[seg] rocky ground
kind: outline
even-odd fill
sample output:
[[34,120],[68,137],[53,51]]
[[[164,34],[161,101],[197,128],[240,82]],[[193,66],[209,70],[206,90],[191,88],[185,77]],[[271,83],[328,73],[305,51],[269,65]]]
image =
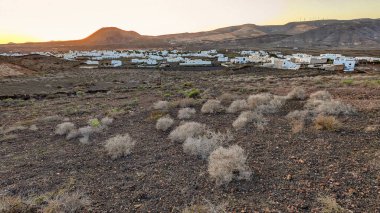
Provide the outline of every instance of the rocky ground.
[[[226,212],[315,212],[327,211],[333,205],[342,211],[363,212],[380,212],[380,73],[376,71],[357,74],[342,74],[310,70],[286,71],[255,68],[233,72],[221,69],[210,71],[169,71],[126,69],[80,69],[74,63],[42,58],[32,62],[15,60],[6,62],[32,71],[26,75],[0,78],[0,197],[19,197],[36,212],[45,207],[52,197],[61,193],[81,192],[92,202],[81,211],[100,212],[180,212],[190,206],[218,206]],[[254,172],[249,180],[235,180],[226,185],[217,187],[207,172],[208,161],[184,153],[182,144],[173,142],[167,139],[171,129],[165,132],[155,130],[156,119],[166,114],[175,119],[174,128],[182,121],[176,118],[179,107],[174,105],[167,111],[151,109],[154,102],[165,99],[171,103],[183,99],[188,92],[197,89],[201,92],[195,103],[196,114],[192,120],[205,124],[214,131],[229,132],[235,137],[231,144],[239,144],[247,154],[247,166]],[[319,90],[328,90],[335,99],[351,105],[357,110],[356,114],[335,116],[342,124],[341,128],[333,131],[315,129],[312,123],[308,123],[300,133],[294,133],[286,115],[290,112],[303,109],[307,100],[289,100],[275,113],[264,115],[268,122],[264,130],[259,130],[252,124],[241,130],[234,130],[231,123],[240,115],[227,113],[203,114],[199,111],[205,101],[229,92],[235,98],[246,98],[250,95],[265,92],[285,97],[294,87],[303,87],[308,95]],[[85,126],[90,118],[114,117],[114,122],[102,131],[91,135],[89,144],[83,144],[76,140],[67,141],[64,137],[54,134],[57,125],[68,120],[79,126]],[[130,155],[113,160],[105,153],[104,144],[108,138],[128,132],[137,143]],[[322,202],[325,197],[332,202]]]

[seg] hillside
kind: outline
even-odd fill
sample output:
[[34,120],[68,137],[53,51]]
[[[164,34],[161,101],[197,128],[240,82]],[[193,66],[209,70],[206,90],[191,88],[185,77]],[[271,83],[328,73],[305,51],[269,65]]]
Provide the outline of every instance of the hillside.
[[359,19],[355,20],[325,20],[301,22],[293,22],[283,25],[274,25],[262,26],[251,24],[247,24],[216,29],[216,30],[192,33],[184,33],[155,36],[150,36],[142,35],[134,31],[126,31],[113,27],[102,28],[84,39],[72,41],[47,42],[18,44],[0,45],[0,52],[13,51],[32,51],[55,50],[77,50],[98,48],[103,49],[140,48],[224,48],[232,49],[239,48],[321,48],[362,49],[369,48],[373,49],[380,48],[380,19]]

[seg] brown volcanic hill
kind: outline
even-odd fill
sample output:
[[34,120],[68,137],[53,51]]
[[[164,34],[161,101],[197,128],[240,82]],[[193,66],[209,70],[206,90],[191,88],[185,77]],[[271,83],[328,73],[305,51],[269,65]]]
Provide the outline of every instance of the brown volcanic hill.
[[143,39],[144,36],[142,36],[138,33],[133,31],[125,31],[115,27],[105,27],[107,28],[102,28],[97,31],[86,38],[79,41],[82,43],[88,45],[97,45],[118,44],[122,44],[128,42],[135,41],[133,40]]

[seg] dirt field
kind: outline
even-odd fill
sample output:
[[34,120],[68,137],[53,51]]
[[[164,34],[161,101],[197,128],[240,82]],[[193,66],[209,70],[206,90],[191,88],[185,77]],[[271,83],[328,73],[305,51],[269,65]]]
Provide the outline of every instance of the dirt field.
[[[79,69],[74,63],[42,58],[24,60],[8,59],[4,61],[35,71],[29,75],[0,78],[0,197],[19,197],[32,207],[31,211],[37,212],[47,206],[51,198],[62,193],[79,191],[85,194],[92,203],[80,212],[180,212],[190,206],[197,207],[192,212],[201,212],[201,207],[222,205],[225,212],[320,212],[329,210],[329,205],[321,201],[321,197],[330,198],[332,205],[342,211],[363,212],[380,212],[380,75],[378,71],[356,74],[342,74],[312,70],[286,71],[255,68],[234,72],[225,70],[201,71],[167,71],[128,69]],[[260,131],[251,123],[243,129],[235,130],[231,124],[241,113],[231,113],[201,114],[201,106],[209,99],[214,99],[225,93],[230,93],[236,99],[245,99],[250,95],[266,92],[285,97],[294,87],[303,87],[307,94],[326,89],[334,99],[353,106],[357,112],[349,115],[335,115],[342,125],[334,131],[314,129],[313,121],[307,122],[301,132],[295,133],[286,115],[292,111],[304,109],[307,100],[289,100],[275,112],[264,114],[268,124]],[[234,180],[227,185],[217,186],[208,173],[208,161],[184,153],[181,143],[175,143],[168,139],[171,130],[180,124],[181,120],[177,118],[178,106],[171,105],[168,111],[152,110],[153,102],[165,100],[171,103],[183,99],[186,92],[198,88],[201,92],[196,101],[196,115],[190,120],[205,124],[212,130],[223,132],[229,130],[235,139],[229,145],[236,144],[243,148],[248,157],[246,165],[254,172],[249,180]],[[57,125],[65,121],[71,121],[79,127],[85,126],[90,118],[114,117],[114,121],[108,128],[90,135],[90,144],[82,144],[76,139],[68,141],[65,137],[54,134]],[[128,133],[137,142],[130,155],[113,160],[107,154],[104,148],[105,141],[115,135]],[[168,113],[175,120],[174,127],[164,132],[155,129],[156,119]]]

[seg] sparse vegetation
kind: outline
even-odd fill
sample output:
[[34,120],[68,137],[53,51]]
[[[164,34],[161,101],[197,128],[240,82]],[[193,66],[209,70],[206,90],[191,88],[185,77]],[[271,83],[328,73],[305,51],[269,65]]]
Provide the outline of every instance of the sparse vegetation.
[[335,117],[331,116],[318,115],[315,119],[314,124],[316,129],[319,130],[326,130],[333,131],[338,129],[341,128],[342,125]]
[[265,105],[269,103],[272,99],[272,95],[268,93],[259,93],[261,94],[252,95],[248,97],[247,102],[249,106],[250,109],[254,109],[261,105]]
[[189,119],[195,115],[196,114],[196,110],[193,108],[182,108],[184,109],[180,109],[178,112],[178,116],[176,116],[180,119]]
[[74,124],[71,122],[63,122],[65,123],[58,124],[55,131],[55,134],[60,135],[64,135],[68,133],[72,130],[75,129],[75,124]]
[[210,153],[220,146],[226,145],[228,143],[233,140],[233,135],[229,132],[223,133],[217,132],[207,131],[204,135],[196,137],[188,137],[185,141],[183,145],[183,149],[185,153],[193,155],[196,155],[205,159],[209,156]]
[[240,179],[244,179],[249,180],[251,175],[251,171],[249,169],[246,164],[247,157],[244,151],[239,145],[234,145],[228,148],[220,147],[211,153],[209,160],[208,171],[211,177],[216,183],[218,185],[228,184],[230,182],[235,178]]
[[234,100],[228,108],[227,107],[227,112],[230,113],[235,113],[243,111],[248,109],[248,105],[246,100],[235,100],[235,102]]
[[106,141],[105,148],[108,153],[108,155],[110,155],[112,159],[116,159],[121,157],[129,155],[134,147],[136,143],[135,140],[132,139],[129,134],[126,134],[122,135],[115,135],[117,136],[111,138]]
[[165,111],[169,109],[170,105],[171,104],[167,101],[159,101],[155,103],[154,102],[153,108],[156,110],[163,110]]
[[209,100],[202,106],[201,111],[202,113],[207,114],[218,113],[222,111],[223,111],[224,107],[222,106],[220,101],[218,100]]
[[328,101],[332,99],[332,95],[327,91],[318,91],[316,92],[315,92],[310,95],[310,99],[315,100]]
[[67,212],[73,213],[78,212],[85,212],[88,207],[90,206],[91,202],[89,198],[87,196],[80,192],[74,192],[72,193],[65,193],[57,195],[53,200],[49,200],[47,206],[43,208],[43,212],[46,213]]
[[322,207],[321,211],[324,213],[346,213],[350,212],[346,210],[337,203],[335,198],[327,196],[322,197],[318,198],[319,203],[323,206]]
[[169,129],[174,123],[174,120],[168,116],[167,117],[163,117],[157,120],[156,127],[157,130],[165,131]]
[[257,128],[261,130],[263,130],[265,125],[266,125],[266,121],[263,116],[262,114],[256,112],[248,111],[243,111],[239,116],[233,123],[232,126],[236,129],[241,129],[245,127],[249,123],[254,123]]
[[306,92],[303,88],[299,87],[295,87],[293,90],[288,93],[286,97],[288,98],[286,99],[298,100],[302,100],[306,99],[307,95],[306,96]]
[[200,123],[194,122],[185,122],[172,131],[169,136],[169,139],[175,142],[183,142],[189,137],[196,137],[200,136],[204,134],[206,130],[206,125]]

